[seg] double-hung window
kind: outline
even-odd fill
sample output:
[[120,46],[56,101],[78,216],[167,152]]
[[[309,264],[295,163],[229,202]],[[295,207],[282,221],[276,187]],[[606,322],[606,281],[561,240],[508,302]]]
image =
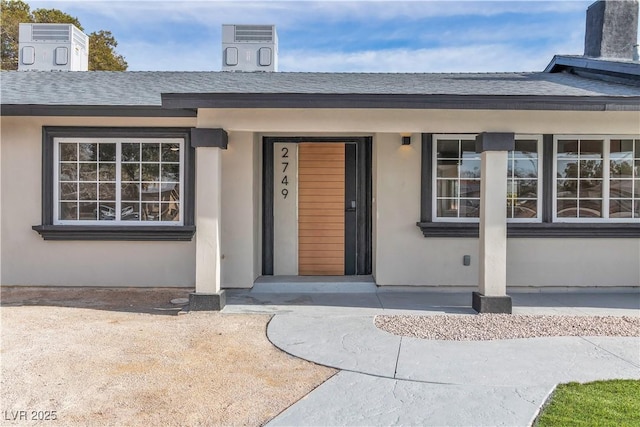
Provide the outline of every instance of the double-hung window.
[[54,138],[54,176],[58,178],[54,190],[55,207],[53,224],[93,224],[116,223],[122,225],[183,225],[183,204],[181,198],[183,192],[184,140],[175,138]]
[[[475,135],[435,135],[433,145],[434,153],[433,162],[435,189],[433,209],[433,221],[478,222],[480,206],[481,154],[475,152]],[[507,177],[507,194],[505,195],[507,203],[507,217],[509,222],[541,222],[540,196],[541,154],[542,137],[522,135],[515,137],[515,150],[508,152]]]
[[554,169],[555,182],[554,195],[554,222],[638,222],[640,218],[640,138],[589,136],[555,136],[554,141],[554,152],[555,156]]
[[42,224],[32,227],[46,239],[59,240],[190,240],[194,233],[194,148],[190,146],[190,128],[115,128],[85,127],[43,127],[43,205]]

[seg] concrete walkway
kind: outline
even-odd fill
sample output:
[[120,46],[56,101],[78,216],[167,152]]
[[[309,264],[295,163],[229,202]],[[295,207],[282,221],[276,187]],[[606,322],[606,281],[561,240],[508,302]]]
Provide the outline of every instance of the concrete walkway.
[[[379,290],[354,294],[276,294],[240,291],[231,292],[224,312],[275,313],[266,332],[272,343],[287,353],[320,364],[337,368],[340,372],[270,422],[270,426],[293,425],[370,425],[529,426],[544,402],[557,383],[618,378],[640,378],[640,338],[584,337],[567,337],[465,342],[426,340],[396,336],[375,328],[373,321],[375,314],[474,314],[470,307],[470,293],[424,292],[414,291],[399,292]],[[512,294],[515,314],[640,315],[640,293],[553,294]]]

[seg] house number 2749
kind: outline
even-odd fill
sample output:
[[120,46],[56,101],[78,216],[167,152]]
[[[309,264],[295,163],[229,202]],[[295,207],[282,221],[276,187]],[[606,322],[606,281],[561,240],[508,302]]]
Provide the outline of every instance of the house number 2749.
[[289,182],[287,174],[287,169],[289,165],[289,149],[286,147],[281,147],[281,159],[282,171],[284,175],[280,183],[284,185],[281,191],[283,198],[286,199],[289,192],[286,186],[288,186]]

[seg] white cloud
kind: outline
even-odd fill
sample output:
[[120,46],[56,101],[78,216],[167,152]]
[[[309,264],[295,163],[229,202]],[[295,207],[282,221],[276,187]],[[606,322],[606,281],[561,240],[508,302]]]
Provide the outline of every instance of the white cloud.
[[280,56],[280,67],[281,71],[364,72],[472,72],[529,71],[542,71],[555,54],[569,47],[561,46],[554,46],[541,51],[499,44],[480,44],[471,46],[452,46],[411,50],[403,49],[373,50],[347,53],[341,52],[313,52],[303,51],[291,52]]

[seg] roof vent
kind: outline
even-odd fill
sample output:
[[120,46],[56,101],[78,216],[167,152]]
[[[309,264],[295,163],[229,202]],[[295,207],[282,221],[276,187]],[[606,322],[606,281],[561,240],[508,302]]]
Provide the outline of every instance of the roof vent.
[[54,70],[67,71],[88,71],[88,53],[89,39],[85,34],[72,24],[42,24],[20,23],[19,28],[19,47],[20,55],[18,65],[18,70],[23,71],[29,70],[50,71]]
[[275,25],[222,25],[222,47],[223,51],[222,66],[222,71],[277,71],[278,67],[278,41]]

